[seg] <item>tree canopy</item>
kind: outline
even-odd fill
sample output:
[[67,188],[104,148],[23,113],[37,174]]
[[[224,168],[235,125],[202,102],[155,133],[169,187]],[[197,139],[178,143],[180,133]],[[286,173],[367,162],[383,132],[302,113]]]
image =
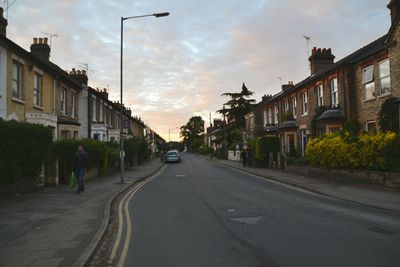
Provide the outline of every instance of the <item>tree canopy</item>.
[[204,132],[204,120],[199,116],[195,116],[190,118],[186,125],[181,126],[180,129],[180,136],[182,137],[184,142],[192,141],[197,138],[201,138],[203,136]]
[[216,111],[227,117],[230,124],[234,124],[234,128],[239,129],[245,127],[245,121],[244,117],[252,108],[257,100],[249,98],[254,94],[245,86],[245,83],[243,83],[241,92],[237,93],[232,93],[228,92],[221,95],[232,98],[225,103],[223,109]]

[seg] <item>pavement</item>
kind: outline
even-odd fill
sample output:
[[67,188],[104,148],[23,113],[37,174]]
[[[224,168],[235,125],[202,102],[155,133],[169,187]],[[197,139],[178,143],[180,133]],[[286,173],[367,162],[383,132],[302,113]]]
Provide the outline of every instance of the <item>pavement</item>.
[[[153,174],[164,165],[158,158],[143,165],[136,166],[125,172],[126,183],[121,185],[119,174],[98,178],[88,181],[85,185],[85,191],[78,195],[66,185],[46,188],[41,191],[5,199],[0,202],[0,266],[34,267],[61,266],[83,266],[89,258],[106,229],[110,215],[110,206],[112,201],[122,192],[137,182]],[[376,208],[400,212],[400,191],[356,185],[348,185],[332,183],[325,179],[319,179],[280,170],[251,167],[244,168],[240,162],[216,159],[212,159],[214,163],[243,171],[275,181],[321,194],[354,202]],[[202,158],[210,160],[207,156]]]
[[78,195],[75,189],[71,189],[66,185],[45,188],[41,191],[4,199],[0,203],[0,266],[28,267],[83,266],[89,258],[106,229],[110,215],[110,206],[112,201],[122,192],[135,183],[153,174],[164,165],[158,158],[139,166],[135,166],[125,172],[125,183],[121,185],[119,173],[109,176],[92,179],[85,183],[85,191]]
[[[242,163],[237,161],[215,159],[214,157],[212,161],[225,166],[243,171],[268,179],[310,191],[320,194],[356,203],[367,206],[396,212],[400,212],[400,190],[369,185],[351,184],[346,184],[330,181],[323,177],[316,177],[306,176],[302,174],[276,169],[272,169],[252,167],[243,167]],[[209,156],[203,158],[210,160]]]

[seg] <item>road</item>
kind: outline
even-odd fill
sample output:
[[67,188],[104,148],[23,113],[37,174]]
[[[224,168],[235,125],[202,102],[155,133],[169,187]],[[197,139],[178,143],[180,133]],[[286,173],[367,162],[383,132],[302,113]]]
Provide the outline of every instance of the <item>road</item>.
[[183,161],[178,164],[168,164],[163,173],[140,188],[131,199],[129,206],[133,229],[127,254],[125,266],[203,266],[374,266],[400,266],[400,214],[366,207],[356,204],[323,196],[286,186],[219,165],[192,154],[183,154]]

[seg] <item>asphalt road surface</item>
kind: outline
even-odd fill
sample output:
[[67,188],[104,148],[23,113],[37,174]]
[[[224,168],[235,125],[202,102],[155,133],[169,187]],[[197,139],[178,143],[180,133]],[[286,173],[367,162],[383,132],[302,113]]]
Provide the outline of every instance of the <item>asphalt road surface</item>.
[[169,164],[163,173],[142,187],[134,196],[129,205],[133,228],[125,266],[169,266],[173,267],[186,266],[353,266],[400,266],[400,214],[375,209],[340,200],[325,197],[279,184],[231,169],[190,154],[183,154],[183,161],[178,164]]

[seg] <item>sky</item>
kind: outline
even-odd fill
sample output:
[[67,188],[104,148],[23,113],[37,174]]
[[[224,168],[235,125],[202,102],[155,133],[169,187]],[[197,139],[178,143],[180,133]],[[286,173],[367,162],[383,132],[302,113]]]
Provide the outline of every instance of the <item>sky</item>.
[[[229,99],[220,95],[226,92],[240,92],[243,81],[258,103],[264,94],[277,94],[281,89],[281,85],[291,81],[298,83],[309,76],[308,55],[313,47],[332,49],[337,61],[386,34],[390,26],[390,12],[386,6],[390,0],[235,0],[121,0],[117,1],[95,0],[56,0],[8,0],[9,8],[4,12],[8,20],[7,37],[28,51],[34,37],[52,37],[50,60],[64,70],[79,69],[88,69],[89,87],[109,89],[109,99],[116,101],[120,99],[120,68],[121,18],[170,11],[169,17],[148,17],[125,20],[123,26],[123,59],[123,103],[167,141],[179,141],[179,127],[186,124],[192,116],[202,116],[208,128],[210,113],[212,119],[222,117],[216,112]],[[0,6],[6,8],[7,1],[0,0]],[[304,36],[310,37],[308,43]]]

